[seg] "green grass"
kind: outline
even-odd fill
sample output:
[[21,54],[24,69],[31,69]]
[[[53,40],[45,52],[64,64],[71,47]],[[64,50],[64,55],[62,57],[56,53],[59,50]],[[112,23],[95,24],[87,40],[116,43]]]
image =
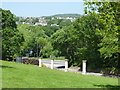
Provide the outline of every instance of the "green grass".
[[48,68],[43,67],[41,68],[35,65],[17,63],[13,62],[2,61],[2,66],[0,63],[0,67],[2,67],[2,82],[3,88],[95,88],[112,87],[118,87],[118,79],[114,78],[102,77],[96,76],[84,75],[76,73],[60,71],[58,70],[52,70]]

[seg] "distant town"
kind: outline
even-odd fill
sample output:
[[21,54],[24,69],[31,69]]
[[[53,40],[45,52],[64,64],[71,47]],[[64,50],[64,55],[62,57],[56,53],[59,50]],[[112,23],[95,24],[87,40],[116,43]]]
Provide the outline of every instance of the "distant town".
[[[75,20],[82,15],[79,14],[59,14],[52,16],[48,16],[34,17],[17,17],[17,22],[15,23],[19,24],[23,24],[36,25],[40,25],[44,26],[48,25],[55,26],[59,26],[59,24],[54,21],[59,20],[69,20],[71,22],[75,21]],[[51,24],[50,21],[53,21]]]

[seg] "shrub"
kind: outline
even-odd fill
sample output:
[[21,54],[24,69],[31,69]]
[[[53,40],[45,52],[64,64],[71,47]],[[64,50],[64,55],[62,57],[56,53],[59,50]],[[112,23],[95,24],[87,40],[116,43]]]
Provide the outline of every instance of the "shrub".
[[28,64],[39,65],[39,63],[38,59],[23,59],[23,63],[26,64]]

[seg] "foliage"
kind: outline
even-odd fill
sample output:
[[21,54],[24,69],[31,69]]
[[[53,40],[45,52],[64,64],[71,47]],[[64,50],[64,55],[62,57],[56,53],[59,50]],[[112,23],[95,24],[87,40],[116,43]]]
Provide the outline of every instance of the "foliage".
[[54,24],[58,24],[58,19],[54,19],[56,20],[51,20],[46,23],[49,25]]
[[119,27],[120,20],[119,15],[120,9],[119,5],[120,7],[120,2],[86,2],[88,3],[84,3],[87,5],[85,11],[87,11],[87,13],[91,15],[91,13],[97,12],[97,13],[99,16],[98,21],[101,23],[103,23],[103,27],[105,28],[100,27],[102,28],[98,29],[99,33],[101,36],[102,37],[101,42],[99,45],[100,49],[99,50],[101,54],[104,58],[106,63],[105,63],[106,65],[104,66],[109,67],[117,67],[117,64],[118,66],[118,68],[120,68],[120,64],[119,66],[117,63],[119,63],[118,60],[119,62],[118,58],[119,58],[118,56],[120,52],[119,45],[119,37],[120,25]]
[[57,26],[53,26],[47,25],[46,26],[42,26],[43,30],[44,30],[46,35],[50,37],[50,36],[58,30],[61,29]]
[[39,19],[37,18],[33,18],[32,21],[33,25],[34,24],[37,22],[39,22]]
[[57,15],[53,15],[53,17],[72,17],[72,18],[76,17],[80,17],[82,15],[78,14],[55,14]]
[[[77,19],[71,26],[63,28],[60,30],[59,30],[51,36],[52,42],[54,49],[57,49],[60,53],[60,55],[66,56],[67,59],[69,59],[69,65],[73,65],[75,64],[80,66],[82,64],[82,60],[86,59],[87,61],[88,59],[88,66],[91,68],[98,68],[102,67],[102,64],[99,63],[102,63],[102,58],[100,57],[100,53],[98,51],[99,48],[98,45],[100,43],[100,39],[101,37],[96,33],[96,29],[99,28],[100,28],[100,24],[96,24],[97,20],[97,15],[91,15],[93,16],[88,15],[86,16],[84,16]],[[91,62],[94,62],[92,65]]]
[[59,25],[60,28],[62,28],[66,26],[66,27],[71,25],[72,24],[70,20],[68,19],[53,19],[55,20],[51,20],[47,22],[49,24],[47,25],[55,24]]
[[72,24],[70,20],[66,19],[63,19],[59,24],[60,28],[66,27],[71,25]]
[[[47,41],[44,47],[41,51],[42,55],[42,57],[50,57],[52,55],[53,51],[54,51],[52,46],[51,43],[51,41],[50,43],[47,39],[46,41]],[[55,55],[55,54],[54,53],[54,55]]]
[[0,32],[2,32],[2,56],[3,54],[2,58],[5,59],[7,58],[12,59],[13,57],[21,55],[20,51],[21,53],[20,46],[21,46],[23,41],[24,41],[22,34],[17,30],[17,26],[16,24],[14,15],[8,10],[4,10],[0,9],[1,11],[0,13],[2,13],[2,29],[0,29]]
[[58,50],[59,51],[59,55],[64,56],[68,59],[69,59],[69,64],[70,66],[72,61],[73,63],[73,60],[71,59],[76,58],[74,56],[74,52],[75,48],[74,43],[72,39],[72,34],[71,34],[73,30],[74,32],[73,26],[69,26],[71,27],[66,27],[60,30],[59,30],[51,36],[53,48]]
[[18,28],[21,33],[23,33],[23,34],[25,41],[23,44],[23,46],[21,47],[23,51],[23,55],[27,54],[25,53],[30,53],[30,51],[33,51],[31,55],[29,56],[36,57],[34,56],[43,57],[50,57],[51,54],[53,50],[51,43],[49,40],[49,39],[44,30],[47,30],[47,27],[43,26],[39,26],[25,25],[19,25]]
[[[46,48],[47,43],[47,39],[43,38],[44,37],[35,38],[37,39],[37,40],[39,51],[38,57],[39,56],[41,56],[41,53],[44,48]],[[47,48],[48,48],[48,47],[47,46]]]
[[[36,56],[37,53],[37,44],[38,46],[39,51],[42,47],[43,48],[44,45],[40,45],[43,44],[47,42],[45,38],[47,38],[47,36],[41,26],[37,26],[27,25],[19,25],[18,28],[21,33],[23,33],[23,34],[25,41],[23,44],[23,46],[21,47],[23,51],[23,55],[26,55],[24,54],[31,52],[29,51],[33,51],[33,54],[35,54],[36,57],[37,55]],[[33,56],[35,55],[31,55]],[[41,43],[42,42],[44,43]]]
[[[79,41],[76,42],[79,42],[77,48],[78,46],[77,51],[77,53],[75,53],[79,55],[82,60],[86,59],[88,63],[88,67],[89,66],[92,68],[101,68],[102,66],[103,59],[100,57],[100,53],[98,51],[99,48],[98,45],[100,42],[101,37],[97,32],[96,30],[100,28],[101,27],[101,23],[96,23],[98,22],[97,18],[98,18],[96,14],[91,14],[93,15],[87,15],[77,19],[74,24],[74,29],[75,27],[78,38]],[[92,65],[91,62],[94,62]]]

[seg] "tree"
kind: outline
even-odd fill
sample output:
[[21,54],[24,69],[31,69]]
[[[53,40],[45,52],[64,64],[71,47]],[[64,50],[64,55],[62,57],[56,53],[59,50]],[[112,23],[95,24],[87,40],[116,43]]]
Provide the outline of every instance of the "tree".
[[46,36],[45,33],[41,26],[37,26],[27,25],[19,25],[18,28],[18,30],[22,33],[25,40],[23,43],[22,47],[21,45],[22,53],[24,56],[25,54],[30,52],[32,50],[34,55],[31,56],[38,56],[36,55],[37,53],[37,46],[38,42],[37,44],[37,38],[42,37],[43,38],[47,38],[47,34]]
[[75,32],[75,28],[74,30],[73,26],[68,26],[70,27],[66,27],[64,28],[59,30],[51,36],[51,40],[54,50],[58,50],[59,52],[58,51],[59,56],[65,56],[65,58],[69,59],[69,66],[75,63],[73,62],[77,59],[78,60],[76,55],[75,54],[76,47],[75,42],[76,42],[75,37],[76,39],[75,35],[76,37]]
[[33,18],[32,21],[33,25],[34,24],[37,22],[39,22],[39,19],[37,18]]
[[47,43],[47,39],[46,39],[42,37],[38,37],[40,38],[35,38],[37,39],[38,47],[39,50],[37,51],[39,51],[38,56],[42,56],[42,52],[43,48],[46,48]]
[[[54,56],[56,55],[52,53],[54,52],[52,45],[50,44],[52,43],[47,40],[47,42],[44,47],[45,48],[42,48],[40,55],[41,53],[41,57],[46,57],[47,58],[51,56],[51,55]],[[57,54],[57,53],[56,52],[56,54]]]
[[51,20],[46,23],[49,25],[54,24],[58,24],[58,19],[54,19],[56,20]]
[[45,25],[47,26],[42,26],[43,30],[44,30],[46,35],[49,37],[58,30],[60,29],[59,26],[55,26]]
[[[79,42],[77,48],[78,46],[77,51],[76,55],[77,53],[78,55],[83,61],[84,59],[88,60],[88,67],[93,69],[97,68],[101,68],[102,66],[103,59],[100,56],[100,54],[98,50],[99,49],[98,44],[100,43],[101,37],[97,32],[97,31],[102,25],[102,23],[98,23],[98,19],[97,21],[98,15],[94,14],[92,14],[90,15],[83,16],[79,18],[75,21],[73,25],[76,30],[76,33],[78,37]],[[94,62],[92,65],[91,62]]]
[[59,24],[60,28],[65,27],[66,25],[66,27],[71,25],[73,23],[71,21],[67,19],[63,19]]
[[23,41],[24,41],[22,34],[17,30],[17,26],[16,24],[14,15],[8,10],[4,10],[0,9],[2,11],[0,12],[2,15],[2,29],[0,29],[0,32],[2,32],[2,59],[7,59],[7,58],[11,59],[16,56],[18,56],[22,53],[20,53],[21,49],[20,51],[20,46],[21,46]]
[[[97,23],[98,22],[97,20],[97,16],[98,15],[95,14],[91,15],[83,16],[77,19],[73,24],[73,25],[66,27],[65,27],[60,30],[59,30],[51,36],[53,48],[58,50],[60,51],[60,55],[65,56],[68,60],[69,58],[69,65],[76,65],[80,66],[82,64],[82,60],[86,59],[87,61],[88,59],[88,65],[90,66],[88,67],[93,69],[102,67],[102,57],[101,59],[100,54],[98,50],[99,49],[98,45],[100,42],[100,38],[101,38],[99,34],[98,34],[96,30],[100,28],[101,24]],[[93,64],[90,63],[93,62]]]
[[119,44],[120,34],[119,36],[120,26],[119,27],[120,20],[119,16],[120,8],[120,2],[88,2],[84,4],[88,5],[86,6],[86,10],[88,14],[89,14],[97,12],[97,13],[99,16],[98,21],[99,19],[99,22],[103,23],[103,28],[98,29],[99,33],[102,37],[101,42],[99,45],[100,49],[99,50],[102,56],[104,57],[105,61],[106,67],[116,68],[120,68],[120,63],[118,59],[119,59],[119,52],[120,54]]

